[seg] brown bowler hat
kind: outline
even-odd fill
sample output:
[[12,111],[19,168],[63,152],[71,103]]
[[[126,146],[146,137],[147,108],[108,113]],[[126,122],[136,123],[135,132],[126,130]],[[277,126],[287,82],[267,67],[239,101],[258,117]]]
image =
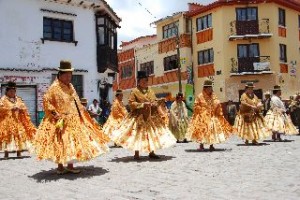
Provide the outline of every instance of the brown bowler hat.
[[58,69],[59,71],[64,72],[72,72],[74,71],[74,67],[73,69],[70,61],[62,60],[60,62],[60,67]]
[[279,85],[275,85],[273,89],[273,91],[281,91],[281,87]]
[[247,88],[254,88],[255,87],[253,83],[254,82],[247,82],[245,86]]
[[212,81],[208,79],[209,80],[205,80],[203,86],[204,87],[212,87],[213,86],[213,82]]
[[82,104],[87,104],[88,102],[86,98],[81,98],[80,100]]

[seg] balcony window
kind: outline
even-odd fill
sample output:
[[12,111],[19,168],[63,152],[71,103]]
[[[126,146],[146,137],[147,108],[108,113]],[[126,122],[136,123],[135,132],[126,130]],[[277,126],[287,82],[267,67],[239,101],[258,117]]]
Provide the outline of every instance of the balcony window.
[[286,45],[282,44],[280,44],[280,61],[286,63],[287,62],[287,58]]
[[253,72],[255,71],[253,63],[259,63],[260,61],[260,59],[259,44],[254,43],[252,44],[242,44],[238,45],[238,68],[239,72]]
[[250,7],[246,8],[237,8],[236,11],[236,20],[239,21],[257,21],[258,18],[257,13],[257,8],[255,7]]
[[163,39],[170,38],[176,36],[177,34],[179,23],[179,21],[176,21],[176,22],[163,26]]
[[173,55],[171,56],[165,57],[164,60],[164,71],[166,71],[173,70],[178,68],[178,64],[177,55]]
[[97,29],[97,44],[100,45],[107,46],[114,50],[118,49],[117,48],[117,34],[116,30],[117,26],[113,21],[106,16],[100,16],[96,15],[97,25],[96,23]]
[[213,63],[214,61],[214,53],[212,47],[211,49],[203,50],[198,52],[198,65],[200,65],[209,63]]
[[121,78],[124,79],[131,78],[133,74],[133,70],[132,66],[123,66],[121,72]]
[[286,26],[285,17],[285,11],[286,10],[279,8],[279,25],[285,27]]
[[259,55],[259,44],[240,44],[242,45],[238,45],[238,58],[251,57],[258,57]]
[[197,24],[197,31],[199,31],[209,28],[213,27],[212,26],[212,14],[207,15],[199,18],[198,17],[196,22]]
[[145,71],[146,71],[147,75],[151,75],[154,74],[154,61],[149,61],[151,62],[148,62],[140,64],[140,70]]
[[258,34],[259,32],[259,26],[258,21],[257,8],[255,7],[251,7],[247,8],[237,8],[236,11],[236,34],[239,35],[254,34]]
[[116,23],[108,16],[104,14],[100,13],[96,13],[95,17],[96,21],[95,20],[96,29],[97,51],[97,62],[98,72],[101,73],[105,72],[108,68],[118,73],[117,47],[117,33],[116,28],[118,27]]
[[72,21],[56,19],[45,17],[43,19],[43,39],[45,40],[49,40],[67,42],[73,42],[73,23]]

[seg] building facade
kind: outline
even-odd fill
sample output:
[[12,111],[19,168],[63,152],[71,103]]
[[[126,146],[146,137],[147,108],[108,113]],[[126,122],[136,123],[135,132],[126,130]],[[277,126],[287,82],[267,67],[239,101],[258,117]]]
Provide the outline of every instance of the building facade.
[[[208,78],[214,81],[214,90],[222,102],[226,103],[229,99],[239,103],[239,98],[243,91],[246,82],[250,81],[255,83],[255,92],[259,98],[263,99],[263,93],[272,89],[275,84],[279,84],[283,89],[283,98],[286,99],[300,90],[300,71],[298,67],[300,63],[300,2],[295,0],[269,0],[241,1],[237,0],[227,1],[219,0],[207,5],[190,3],[187,11],[174,14],[154,22],[157,28],[156,40],[151,41],[148,45],[143,44],[140,48],[140,39],[130,41],[133,70],[140,70],[143,63],[153,61],[154,68],[149,80],[150,84],[158,95],[162,93],[169,93],[174,97],[179,90],[178,75],[178,64],[181,63],[182,90],[188,102],[193,100],[193,94],[201,93],[204,80]],[[130,87],[122,88],[128,90],[135,85],[133,76]],[[118,56],[124,54],[123,49]],[[121,74],[122,65],[119,69]]]
[[[297,68],[300,62],[299,51],[300,44],[299,37],[299,27],[300,3],[294,0],[274,0],[264,1],[260,0],[252,1],[232,1],[228,2],[224,1],[217,1],[209,5],[204,6],[193,4],[194,8],[185,14],[192,19],[193,28],[195,32],[193,35],[193,58],[195,65],[195,69],[198,73],[195,74],[195,85],[200,86],[203,82],[203,78],[208,77],[214,80],[214,87],[215,91],[223,103],[229,100],[238,102],[240,96],[244,89],[245,83],[249,81],[254,82],[256,86],[255,92],[259,98],[263,98],[263,93],[272,89],[275,84],[279,84],[283,89],[283,98],[285,99],[299,91],[300,84],[299,79],[300,72]],[[196,87],[196,92],[200,93],[201,87]]]
[[84,97],[90,100],[95,99],[112,98],[112,80],[115,72],[117,72],[117,29],[121,20],[104,0],[19,0],[10,1],[0,0],[0,42],[1,46],[0,51],[0,82],[2,95],[4,95],[4,90],[8,81],[14,81],[18,84],[17,95],[22,97],[30,111],[32,120],[36,125],[43,116],[43,95],[57,75],[57,69],[61,60],[70,60],[75,69],[74,76],[72,81],[75,88],[80,97]]
[[[135,75],[138,70],[142,70],[147,71],[149,78],[149,84],[158,97],[163,97],[173,101],[177,93],[181,90],[181,92],[186,93],[186,91],[188,80],[188,70],[192,70],[191,63],[192,63],[191,56],[191,43],[190,36],[186,29],[186,23],[184,13],[176,13],[173,15],[159,20],[153,23],[157,28],[157,34],[149,36],[143,36],[135,39],[129,42],[123,42],[121,51],[118,53],[119,63],[118,83],[116,80],[114,89],[123,89],[125,96],[125,103],[132,88],[136,86],[136,79]],[[123,75],[129,72],[125,70],[133,71],[132,76]],[[177,56],[178,52],[178,48],[180,49],[181,59]],[[178,75],[179,73],[178,68],[180,62],[180,77]],[[181,87],[179,84],[179,77],[181,80]],[[165,29],[165,33],[161,30]],[[193,98],[189,101],[193,102]]]

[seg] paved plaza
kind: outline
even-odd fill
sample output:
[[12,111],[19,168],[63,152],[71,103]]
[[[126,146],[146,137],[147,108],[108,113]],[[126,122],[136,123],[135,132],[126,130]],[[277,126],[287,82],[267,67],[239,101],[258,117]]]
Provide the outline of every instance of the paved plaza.
[[[161,160],[149,160],[145,153],[140,161],[133,160],[132,152],[119,148],[114,148],[107,154],[89,162],[75,165],[82,169],[82,173],[75,175],[68,174],[64,175],[56,175],[55,166],[51,161],[37,161],[35,157],[24,151],[22,159],[14,157],[8,160],[3,160],[3,152],[0,153],[1,158],[0,163],[0,199],[8,200],[13,199],[28,199],[32,200],[41,199],[57,200],[62,199],[114,199],[118,200],[127,199],[200,199],[208,200],[213,199],[245,199],[296,200],[300,199],[300,136],[285,137],[286,142],[278,142],[264,141],[260,146],[245,146],[239,138],[233,137],[225,144],[216,145],[216,152],[200,152],[195,149],[199,146],[195,143],[180,143],[168,149],[158,151],[158,155],[163,155]],[[9,156],[16,156],[14,153]]]

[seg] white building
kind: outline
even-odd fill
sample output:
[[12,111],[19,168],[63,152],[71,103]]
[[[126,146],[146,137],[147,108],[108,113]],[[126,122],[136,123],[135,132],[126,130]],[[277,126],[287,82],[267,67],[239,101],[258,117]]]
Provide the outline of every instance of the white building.
[[56,75],[60,60],[70,60],[75,69],[73,83],[80,97],[86,97],[90,102],[94,99],[106,98],[111,102],[112,92],[111,84],[114,74],[117,70],[117,35],[116,30],[119,26],[121,20],[107,3],[103,0],[0,0],[0,78],[1,90],[2,96],[5,86],[8,81],[14,81],[18,84],[17,95],[22,97],[30,110],[32,120],[37,123],[42,118],[43,114],[42,98],[45,92],[52,82]]

